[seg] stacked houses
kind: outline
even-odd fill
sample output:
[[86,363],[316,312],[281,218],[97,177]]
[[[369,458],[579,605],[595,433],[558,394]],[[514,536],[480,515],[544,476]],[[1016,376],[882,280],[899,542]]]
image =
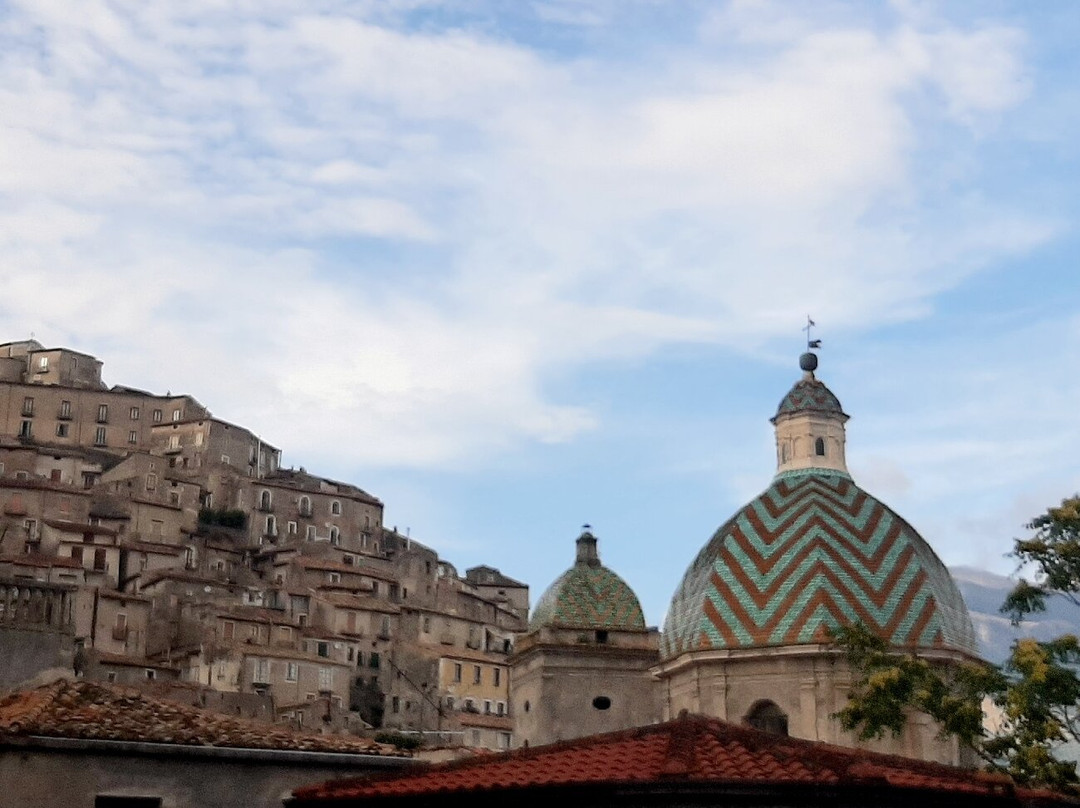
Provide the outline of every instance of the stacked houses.
[[527,618],[528,586],[484,565],[460,574],[431,548],[383,525],[383,502],[359,487],[282,466],[282,452],[250,430],[216,418],[191,395],[161,395],[102,383],[102,362],[87,354],[27,340],[0,345],[0,650],[0,687],[11,687],[53,668],[69,669],[88,679],[185,691],[215,709],[330,732],[390,730],[414,734],[430,743],[505,748],[512,744],[507,658]]

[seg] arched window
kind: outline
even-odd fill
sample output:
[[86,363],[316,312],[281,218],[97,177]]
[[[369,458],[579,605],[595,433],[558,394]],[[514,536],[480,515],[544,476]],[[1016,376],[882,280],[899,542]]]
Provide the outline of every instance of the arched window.
[[265,535],[270,536],[274,536],[277,534],[276,519],[274,515],[268,515],[266,518],[266,526]]
[[781,444],[781,462],[787,462],[789,459],[789,445],[786,441]]
[[340,544],[340,533],[338,527],[332,526],[329,531],[329,537],[331,544],[336,545]]
[[267,490],[263,490],[260,495],[260,508],[263,510],[270,510],[272,500],[271,497],[271,492]]
[[774,734],[788,736],[788,717],[774,702],[767,700],[762,700],[755,703],[743,721],[747,724],[757,729]]
[[311,499],[305,495],[300,498],[299,503],[299,511],[302,516],[311,516]]
[[815,441],[815,454],[822,457],[826,455],[826,448],[824,439],[822,437],[818,437]]
[[342,510],[340,502],[335,500],[331,502],[331,515],[341,515]]

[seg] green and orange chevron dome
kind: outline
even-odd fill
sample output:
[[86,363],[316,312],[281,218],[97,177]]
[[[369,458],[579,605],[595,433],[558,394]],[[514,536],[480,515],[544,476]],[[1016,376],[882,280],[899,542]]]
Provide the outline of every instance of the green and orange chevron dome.
[[[842,439],[827,446],[813,435],[842,435],[844,415],[839,405],[820,407],[821,393],[800,407],[787,396],[775,419],[779,444],[788,439],[804,449],[780,454],[780,469],[770,486],[720,527],[687,570],[671,602],[661,638],[661,655],[668,660],[690,651],[817,644],[828,640],[828,629],[860,622],[893,646],[904,648],[946,648],[976,655],[976,638],[964,601],[945,566],[918,533],[896,513],[856,485],[843,464]],[[804,365],[807,375],[796,387],[824,387]],[[837,447],[835,456],[828,457],[829,446]],[[821,467],[830,462],[838,468]]]

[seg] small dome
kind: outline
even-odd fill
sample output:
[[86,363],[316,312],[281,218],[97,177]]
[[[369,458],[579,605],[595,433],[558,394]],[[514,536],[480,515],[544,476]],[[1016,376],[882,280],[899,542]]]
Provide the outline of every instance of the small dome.
[[783,398],[780,403],[773,421],[782,416],[795,414],[803,412],[813,412],[836,415],[841,417],[846,421],[848,417],[843,411],[840,402],[824,383],[814,378],[811,372],[807,372],[805,376],[796,383]]
[[770,487],[721,526],[688,569],[671,602],[662,637],[661,654],[669,659],[688,651],[823,643],[828,629],[860,621],[893,646],[913,648],[949,648],[977,655],[974,630],[964,602],[946,567],[914,529],[889,508],[857,486],[846,473],[819,469],[779,473]]
[[577,562],[550,586],[538,600],[529,621],[529,630],[547,627],[593,630],[629,630],[642,631],[646,629],[644,616],[638,599],[633,591],[617,574],[600,564],[596,548],[596,538],[586,530],[577,540]]

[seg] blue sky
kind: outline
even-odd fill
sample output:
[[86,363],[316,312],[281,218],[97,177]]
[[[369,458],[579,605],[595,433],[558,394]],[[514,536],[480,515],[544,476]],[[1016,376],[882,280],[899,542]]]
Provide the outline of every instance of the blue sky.
[[1080,13],[1073,2],[1012,3],[550,2],[133,2],[0,2],[0,325],[6,338],[36,337],[99,355],[110,383],[193,393],[219,416],[248,426],[285,450],[285,462],[362,485],[386,501],[387,519],[463,567],[486,561],[542,590],[570,561],[580,524],[593,524],[604,559],[639,591],[649,622],[658,624],[682,572],[719,523],[768,484],[774,464],[769,417],[793,380],[808,312],[824,340],[820,373],[849,411],[849,461],[857,480],[915,524],[948,563],[1010,571],[1005,552],[1028,518],[1080,487],[1077,247]]

